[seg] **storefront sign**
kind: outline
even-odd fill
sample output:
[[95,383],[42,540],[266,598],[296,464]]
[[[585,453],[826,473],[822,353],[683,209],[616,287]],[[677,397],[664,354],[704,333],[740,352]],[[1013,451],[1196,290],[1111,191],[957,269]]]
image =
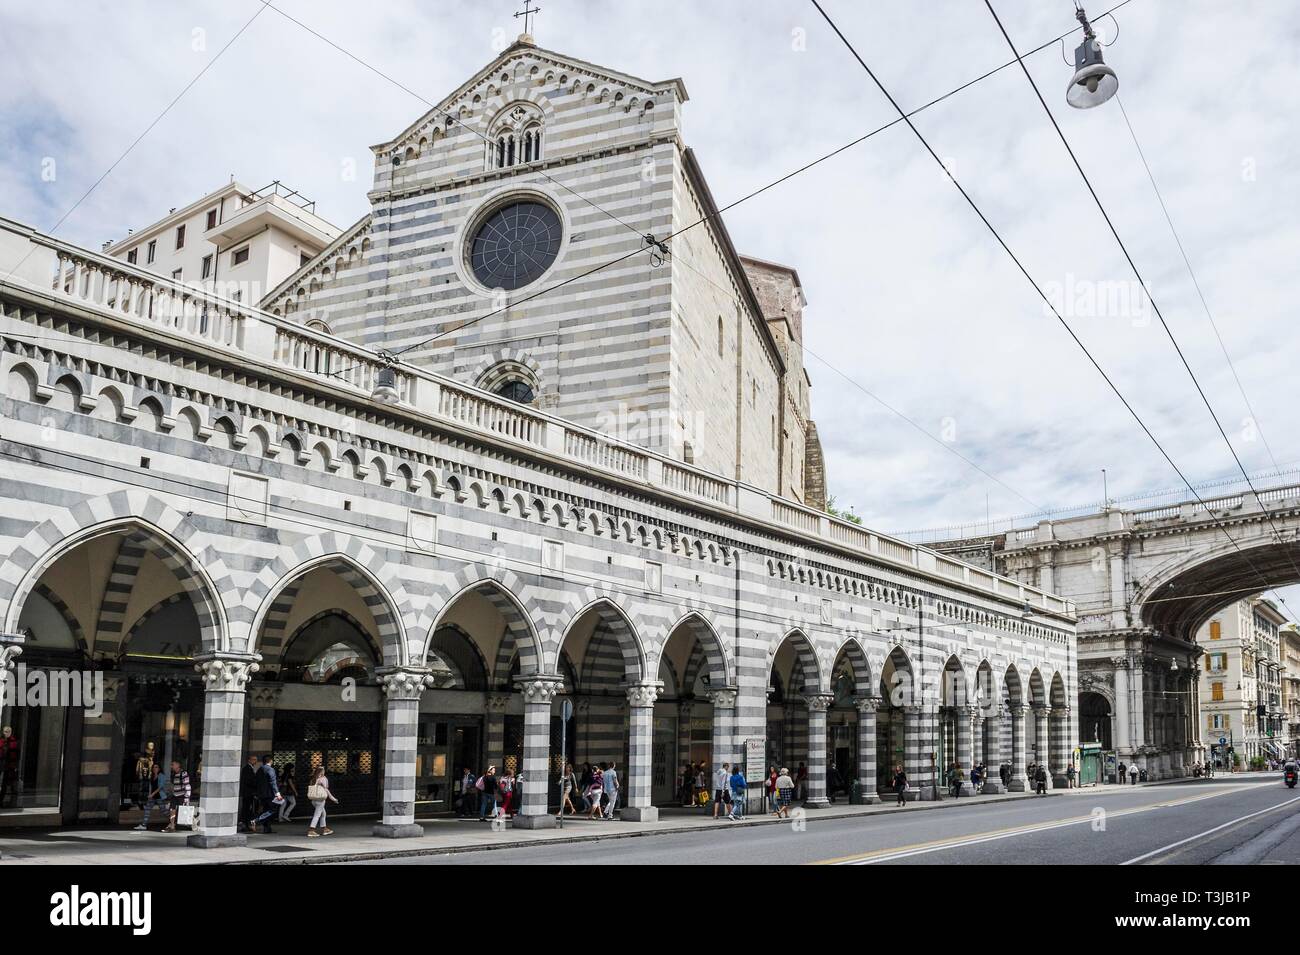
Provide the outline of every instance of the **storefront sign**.
[[745,778],[748,783],[760,783],[764,781],[766,774],[764,763],[765,751],[765,741],[761,738],[747,738],[745,742],[744,750],[745,756]]

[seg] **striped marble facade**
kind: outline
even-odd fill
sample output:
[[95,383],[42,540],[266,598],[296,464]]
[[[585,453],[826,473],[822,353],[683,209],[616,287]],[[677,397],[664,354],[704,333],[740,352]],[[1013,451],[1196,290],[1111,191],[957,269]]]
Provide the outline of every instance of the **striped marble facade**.
[[[562,695],[583,701],[583,758],[618,761],[625,783],[624,818],[650,818],[654,720],[686,709],[713,728],[702,736],[716,762],[736,759],[783,721],[782,758],[809,765],[812,805],[825,795],[827,706],[859,707],[860,737],[870,740],[872,707],[889,693],[885,673],[907,673],[910,697],[903,709],[905,761],[915,787],[928,784],[945,672],[970,685],[987,673],[991,693],[1021,714],[1015,763],[1023,763],[1025,709],[1074,697],[1074,620],[1058,598],[797,506],[721,474],[613,441],[560,416],[523,408],[438,375],[404,369],[398,401],[376,398],[372,380],[334,373],[366,355],[329,335],[312,338],[328,359],[319,367],[284,361],[278,345],[302,332],[294,323],[255,309],[235,309],[229,327],[213,321],[219,302],[159,321],[158,286],[114,293],[143,277],[0,220],[0,317],[0,652],[17,644],[23,607],[68,555],[118,537],[118,550],[105,558],[107,591],[81,624],[91,660],[117,655],[132,631],[123,588],[146,569],[194,607],[196,659],[205,681],[201,845],[236,840],[239,771],[247,746],[270,748],[277,701],[260,686],[281,667],[294,605],[312,574],[330,573],[372,628],[380,666],[401,687],[378,702],[385,716],[382,831],[413,835],[415,718],[442,692],[433,676],[446,671],[431,644],[453,610],[471,595],[501,620],[483,657],[489,691],[506,696],[501,717],[522,718],[525,791],[519,826],[546,824],[552,719]],[[87,722],[79,756],[92,812],[114,791],[113,716]],[[696,644],[664,668],[671,640]],[[489,752],[503,749],[502,732],[487,720]],[[680,675],[677,699],[660,699],[661,685]],[[170,594],[141,594],[142,616]],[[1066,743],[1076,738],[1072,716],[1062,707]],[[769,706],[769,687],[784,687],[783,703]]]

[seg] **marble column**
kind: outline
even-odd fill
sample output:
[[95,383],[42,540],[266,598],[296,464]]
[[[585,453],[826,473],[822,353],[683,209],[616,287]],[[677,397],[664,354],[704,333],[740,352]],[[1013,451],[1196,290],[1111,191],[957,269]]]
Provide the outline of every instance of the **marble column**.
[[380,669],[375,673],[386,698],[385,752],[382,811],[381,821],[373,827],[371,834],[387,838],[418,837],[424,834],[423,827],[415,823],[416,767],[419,701],[424,689],[433,684],[434,679],[427,668],[393,667]]
[[983,720],[986,734],[985,766],[987,777],[981,788],[981,792],[987,794],[1002,794],[1007,790],[1000,776],[1000,766],[1006,761],[1003,754],[1004,746],[1002,728],[1003,720],[1000,706],[985,708]]
[[16,689],[13,685],[15,679],[11,675],[18,656],[22,655],[25,636],[20,634],[0,634],[0,725],[7,725],[5,714],[11,705]]
[[523,696],[524,711],[523,769],[525,781],[522,803],[512,822],[513,827],[534,829],[554,827],[555,819],[547,812],[547,799],[550,782],[549,764],[550,750],[551,704],[562,688],[562,678],[557,675],[518,677],[515,683]]
[[880,696],[865,696],[855,697],[854,704],[857,709],[858,727],[858,780],[860,801],[867,804],[876,803],[878,799],[877,778],[877,710],[881,702]]
[[242,762],[244,713],[247,685],[251,676],[259,668],[260,654],[216,652],[196,656],[195,669],[204,676],[205,692],[199,829],[187,838],[188,845],[203,848],[246,845],[246,836],[238,831],[240,803],[239,785]]
[[505,693],[488,693],[486,701],[486,755],[487,765],[494,765],[504,772],[505,766],[505,716],[511,695]]
[[273,751],[275,710],[283,690],[283,684],[251,681],[247,689],[249,705],[248,752],[260,757]]
[[[1032,718],[1034,722],[1034,747],[1033,758],[1036,768],[1040,765],[1047,769],[1048,784],[1050,788],[1053,768],[1051,764],[1051,749],[1049,739],[1049,722],[1051,711],[1051,707],[1043,703],[1032,704]],[[1035,780],[1030,779],[1031,792],[1035,785]]]
[[960,796],[975,796],[974,786],[969,777],[975,762],[973,754],[973,725],[977,708],[972,706],[958,705],[954,710],[957,759],[958,765],[964,776],[959,789]]
[[826,779],[827,769],[827,712],[835,698],[829,694],[811,694],[803,698],[807,708],[808,729],[807,752],[808,757],[807,768],[808,772],[807,797],[803,804],[805,808],[824,808],[830,805],[827,795]]
[[626,689],[628,708],[629,732],[629,755],[623,805],[620,816],[623,821],[653,822],[658,820],[658,809],[651,804],[651,795],[654,705],[664,684],[655,682],[629,684]]
[[1022,705],[1013,705],[1009,707],[1011,728],[1011,774],[1007,789],[1012,792],[1025,792],[1029,790],[1026,768],[1025,741],[1027,708]]
[[[1069,788],[1068,768],[1073,759],[1073,745],[1070,732],[1071,720],[1071,711],[1069,707],[1052,707],[1049,725],[1049,747],[1052,755],[1049,763],[1052,773],[1052,788]],[[1079,767],[1075,766],[1077,778]]]
[[712,760],[715,768],[725,762],[733,766],[739,757],[735,736],[735,716],[738,691],[736,687],[719,687],[708,691],[706,695],[713,707],[712,730]]
[[920,800],[933,800],[936,795],[934,774],[936,770],[932,760],[937,726],[937,712],[934,707],[918,704],[910,704],[903,707],[904,717],[904,766],[911,789],[908,798]]

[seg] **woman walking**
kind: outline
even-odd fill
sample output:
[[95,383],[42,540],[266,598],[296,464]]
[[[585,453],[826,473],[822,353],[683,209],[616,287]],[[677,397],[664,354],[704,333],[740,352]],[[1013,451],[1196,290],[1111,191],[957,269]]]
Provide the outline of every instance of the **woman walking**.
[[590,804],[590,809],[588,813],[588,819],[602,818],[601,800],[603,792],[602,771],[597,767],[592,767],[591,781],[587,793]]
[[907,776],[903,769],[902,765],[896,765],[893,781],[893,788],[897,798],[897,805],[901,808],[905,806],[905,795],[909,786]]
[[308,837],[315,837],[332,834],[333,830],[326,825],[326,802],[333,802],[337,805],[338,801],[332,794],[322,766],[317,766],[312,770],[307,791],[307,797],[312,803],[314,810],[308,832]]
[[284,766],[280,776],[284,801],[280,807],[278,819],[282,822],[292,822],[292,813],[298,800],[298,792],[296,787],[295,770],[294,764],[290,763]]
[[566,763],[564,774],[560,780],[561,792],[561,802],[557,818],[565,814],[566,806],[570,815],[576,815],[578,812],[572,801],[572,794],[577,785],[576,777],[571,763]]

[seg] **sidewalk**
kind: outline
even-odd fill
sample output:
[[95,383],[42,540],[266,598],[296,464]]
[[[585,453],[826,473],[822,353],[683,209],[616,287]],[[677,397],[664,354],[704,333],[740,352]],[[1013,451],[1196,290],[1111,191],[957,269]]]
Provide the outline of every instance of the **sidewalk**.
[[[390,839],[371,836],[374,818],[339,820],[333,835],[313,839],[306,836],[307,818],[277,826],[272,835],[250,834],[247,846],[204,850],[186,846],[187,832],[168,833],[110,829],[0,830],[1,866],[32,864],[58,865],[257,864],[313,863],[523,847],[543,843],[590,841],[692,831],[722,827],[735,829],[790,824],[789,820],[755,815],[741,822],[711,819],[693,810],[663,809],[657,823],[638,823],[565,818],[563,829],[493,829],[492,824],[474,819],[419,820],[426,832],[422,838]],[[870,805],[837,804],[828,808],[808,811],[807,820],[867,817],[883,814],[938,811],[955,806],[981,805],[1035,798],[1030,792],[911,803],[901,811],[892,801]]]

